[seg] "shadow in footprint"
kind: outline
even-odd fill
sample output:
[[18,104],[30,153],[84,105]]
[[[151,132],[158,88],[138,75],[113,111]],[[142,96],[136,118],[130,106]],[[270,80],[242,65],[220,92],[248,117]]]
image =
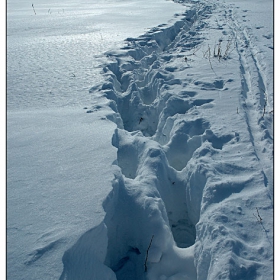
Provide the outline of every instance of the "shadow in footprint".
[[174,168],[179,171],[185,167],[192,156],[195,150],[201,146],[202,142],[202,136],[205,130],[209,128],[209,123],[202,119],[194,119],[196,120],[188,121],[185,120],[177,121],[176,120],[170,133],[171,138],[165,149],[167,158],[170,165]]
[[222,150],[224,144],[228,143],[230,141],[234,138],[234,135],[223,135],[219,137],[214,134],[210,129],[209,129],[205,131],[205,135],[203,135],[203,141],[207,140],[211,143],[212,143],[213,148]]
[[198,81],[194,82],[194,85],[199,86],[203,90],[208,90],[223,89],[224,85],[225,84],[223,80],[216,80],[212,83],[202,81]]

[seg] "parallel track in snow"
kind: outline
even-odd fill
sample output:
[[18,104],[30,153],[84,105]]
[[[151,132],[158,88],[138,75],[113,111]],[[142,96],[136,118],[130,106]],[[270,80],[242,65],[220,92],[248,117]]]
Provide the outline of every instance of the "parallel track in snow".
[[[227,14],[228,22],[235,37],[235,44],[239,57],[241,79],[242,83],[241,104],[242,108],[243,108],[252,144],[255,150],[256,155],[261,165],[266,183],[267,188],[269,183],[269,189],[272,200],[273,198],[273,176],[271,172],[271,166],[273,166],[273,156],[272,152],[273,140],[273,92],[271,92],[272,86],[268,84],[266,74],[259,59],[266,60],[263,56],[259,58],[261,53],[251,40],[246,29],[241,27],[230,10]],[[267,149],[262,148],[267,146]]]

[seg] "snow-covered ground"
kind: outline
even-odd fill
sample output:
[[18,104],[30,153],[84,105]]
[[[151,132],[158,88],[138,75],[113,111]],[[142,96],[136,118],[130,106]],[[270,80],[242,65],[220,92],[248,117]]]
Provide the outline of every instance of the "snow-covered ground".
[[8,1],[8,126],[7,197],[8,279],[147,279],[152,280],[273,279],[273,42],[272,1],[177,1],[115,1],[52,3],[34,2],[34,10],[14,0]]
[[[93,103],[94,97],[88,90],[102,79],[100,64],[107,50],[124,46],[123,40],[130,36],[137,37],[153,26],[169,21],[175,13],[180,13],[185,9],[171,2],[156,1],[143,3],[140,1],[39,1],[33,2],[36,13],[35,17],[31,4],[20,1],[8,0],[7,7],[7,159],[7,260],[8,279],[58,279],[63,269],[62,257],[64,252],[73,245],[82,233],[99,224],[104,216],[102,202],[110,191],[113,174],[112,162],[116,159],[116,150],[111,144],[112,135],[116,125],[112,122],[105,119],[106,111],[87,114],[86,107]],[[153,18],[154,10],[158,11],[158,16]]]
[[[9,110],[41,109],[55,107],[73,107],[80,108],[92,100],[87,90],[102,79],[98,66],[106,51],[112,48],[120,48],[123,44],[123,40],[128,37],[141,35],[145,30],[168,20],[177,12],[182,12],[183,8],[170,1],[157,0],[145,3],[141,0],[127,1],[115,1],[111,0],[93,1],[66,0],[60,1],[53,0],[49,1],[39,0],[34,3],[35,17],[31,4],[17,0],[9,0],[7,4],[7,50],[8,92],[7,101]],[[154,11],[158,13],[157,17],[153,17]]]

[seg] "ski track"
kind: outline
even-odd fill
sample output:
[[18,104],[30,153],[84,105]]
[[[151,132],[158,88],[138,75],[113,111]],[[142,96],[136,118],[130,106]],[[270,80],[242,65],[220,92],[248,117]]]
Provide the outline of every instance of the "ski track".
[[[270,111],[273,106],[271,102],[271,89],[267,84],[266,74],[261,65],[261,54],[257,55],[248,35],[237,23],[232,7],[210,2],[186,2],[187,12],[173,25],[160,25],[136,39],[128,38],[125,47],[119,51],[107,53],[110,63],[103,68],[106,80],[100,87],[91,89],[92,94],[106,97],[113,113],[106,117],[118,124],[111,143],[117,148],[117,160],[114,164],[120,166],[113,182],[113,189],[103,204],[106,214],[104,223],[82,236],[73,247],[66,252],[63,258],[64,270],[60,279],[81,279],[76,275],[84,275],[82,280],[94,275],[94,265],[103,266],[107,279],[236,279],[263,279],[262,275],[272,273],[272,218],[262,224],[256,221],[256,208],[268,217],[272,217],[272,175],[270,169],[272,165],[272,131],[268,129],[272,122]],[[234,79],[224,79],[221,73],[226,69],[219,69],[214,65],[233,63],[240,73],[240,94],[236,97],[242,110],[236,117],[247,128],[248,136],[241,135],[232,122],[232,131],[215,120],[207,117],[206,111],[214,114],[216,104],[223,94],[234,87]],[[234,37],[234,48],[225,63],[204,58],[213,32]],[[192,61],[200,61],[200,66],[209,70],[212,82],[194,74],[200,71],[191,67]],[[89,240],[95,244],[83,256],[82,249]],[[149,246],[148,271],[144,272],[145,255]],[[101,229],[103,249],[96,249],[99,239],[98,234]],[[244,162],[237,153],[241,149],[248,160]],[[101,105],[93,105],[88,113],[101,109]],[[216,26],[209,20],[216,16]],[[77,266],[73,264],[76,258],[80,258]],[[173,267],[168,266],[170,255]],[[103,240],[107,231],[108,240]],[[40,257],[40,250],[34,257]],[[267,151],[260,150],[265,146]]]
[[[236,41],[236,47],[238,51],[241,70],[241,78],[243,82],[243,97],[241,102],[243,107],[247,124],[253,147],[255,148],[255,152],[260,164],[266,178],[272,178],[272,174],[265,175],[267,172],[267,166],[263,166],[263,162],[268,161],[268,166],[273,166],[273,154],[271,154],[273,143],[272,119],[273,107],[273,99],[270,97],[274,95],[272,94],[267,81],[265,72],[262,68],[258,55],[260,52],[256,46],[252,44],[252,40],[250,40],[247,30],[240,27],[232,14],[232,10],[230,10],[228,17],[232,29],[235,35]],[[269,181],[271,198],[273,196],[273,182]],[[263,150],[263,147],[267,147],[271,147],[267,150]],[[265,61],[263,56],[261,60]]]

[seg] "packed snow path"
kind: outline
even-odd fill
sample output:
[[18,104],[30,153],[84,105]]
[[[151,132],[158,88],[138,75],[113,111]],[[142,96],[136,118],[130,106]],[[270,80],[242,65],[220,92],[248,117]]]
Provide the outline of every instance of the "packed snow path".
[[60,279],[170,279],[199,279],[273,279],[273,179],[272,174],[273,152],[273,90],[269,68],[264,58],[266,54],[260,51],[246,30],[240,25],[236,6],[223,3],[185,1],[186,11],[173,25],[161,25],[136,39],[126,39],[127,46],[119,51],[106,53],[110,62],[103,68],[106,81],[99,87],[92,88],[91,93],[96,96],[96,104],[87,109],[87,113],[110,107],[113,112],[106,117],[118,125],[111,142],[118,150],[116,164],[120,172],[116,172],[112,190],[103,204],[106,214],[104,221],[99,226],[84,234],[73,247],[68,250],[63,257],[64,269]]

